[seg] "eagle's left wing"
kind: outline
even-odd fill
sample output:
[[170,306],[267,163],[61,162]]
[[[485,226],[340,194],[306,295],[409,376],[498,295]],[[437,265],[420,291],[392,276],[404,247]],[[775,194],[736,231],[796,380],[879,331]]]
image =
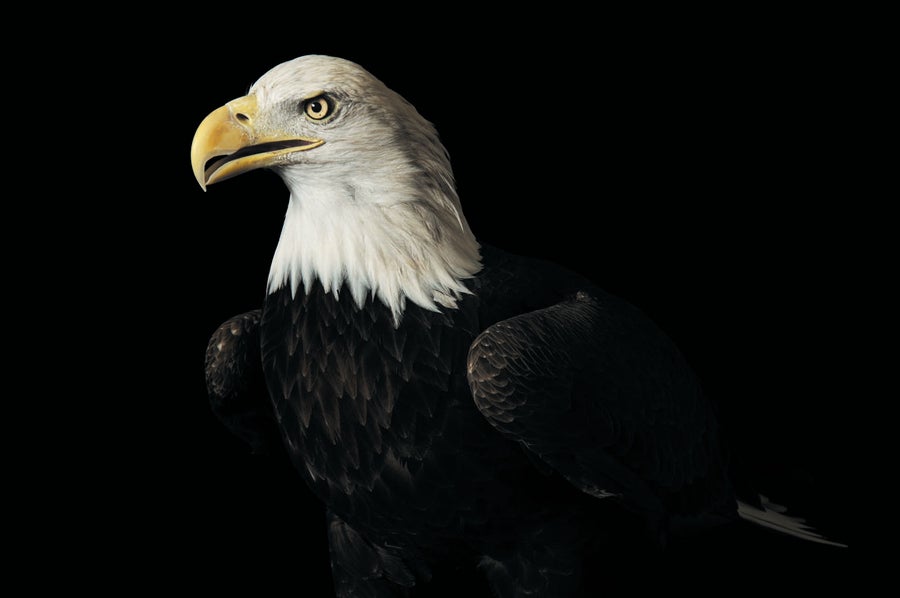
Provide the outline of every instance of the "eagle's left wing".
[[629,507],[660,523],[669,513],[707,510],[719,506],[707,503],[720,501],[726,510],[735,508],[725,474],[715,419],[690,368],[674,344],[639,309],[610,296],[600,299],[581,292],[567,301],[498,322],[478,336],[469,350],[468,377],[475,403],[491,424],[505,436],[518,442],[583,491],[599,498],[616,495]]

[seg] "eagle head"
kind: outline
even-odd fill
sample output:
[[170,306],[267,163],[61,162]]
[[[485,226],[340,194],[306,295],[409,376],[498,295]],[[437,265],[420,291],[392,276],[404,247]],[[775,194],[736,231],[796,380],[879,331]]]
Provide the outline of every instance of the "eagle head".
[[291,192],[284,226],[269,276],[269,293],[290,284],[292,292],[318,279],[327,293],[348,290],[361,307],[370,295],[390,306],[398,322],[408,300],[427,309],[453,308],[461,295],[469,291],[464,282],[480,270],[479,247],[463,215],[455,185],[449,157],[433,125],[408,102],[359,65],[345,59],[309,54],[273,67],[252,86],[247,95],[231,101],[209,114],[197,128],[191,148],[192,171],[202,188],[255,169],[266,168],[278,173]]

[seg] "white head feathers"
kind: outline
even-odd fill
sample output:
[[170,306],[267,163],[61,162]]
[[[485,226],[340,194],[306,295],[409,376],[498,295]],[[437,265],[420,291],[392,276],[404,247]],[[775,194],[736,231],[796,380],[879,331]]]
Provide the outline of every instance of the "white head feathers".
[[[268,121],[282,129],[323,139],[326,143],[312,150],[298,153],[300,160],[274,168],[292,192],[283,228],[271,267],[267,289],[271,293],[289,284],[295,293],[303,281],[308,287],[317,278],[328,292],[348,291],[361,307],[370,293],[389,307],[398,323],[408,300],[429,310],[455,306],[456,300],[466,291],[463,281],[480,271],[479,246],[464,218],[455,188],[449,158],[433,126],[405,100],[355,63],[332,57],[310,55],[286,62],[267,72],[250,90]],[[333,116],[318,122],[307,118],[297,106],[323,93],[334,105]]]

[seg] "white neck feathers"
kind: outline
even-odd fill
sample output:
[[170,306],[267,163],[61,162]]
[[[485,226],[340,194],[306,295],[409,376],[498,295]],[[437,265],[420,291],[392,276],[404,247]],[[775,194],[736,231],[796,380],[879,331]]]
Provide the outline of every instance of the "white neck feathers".
[[[390,308],[398,325],[408,301],[426,309],[454,308],[461,295],[468,292],[463,282],[480,271],[479,246],[457,206],[458,202],[449,177],[436,181],[422,181],[426,173],[410,171],[400,174],[349,177],[317,176],[315,170],[307,168],[280,172],[292,192],[282,232],[271,266],[268,282],[269,294],[287,285],[295,295],[302,282],[307,290],[318,279],[327,293],[349,292],[360,308],[370,294]],[[344,180],[337,186],[334,180]]]

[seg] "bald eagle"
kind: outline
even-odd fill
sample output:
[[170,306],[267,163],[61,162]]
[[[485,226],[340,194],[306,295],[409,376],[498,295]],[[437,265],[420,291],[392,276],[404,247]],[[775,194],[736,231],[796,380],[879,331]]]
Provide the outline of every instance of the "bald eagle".
[[640,310],[575,273],[548,262],[514,255],[477,241],[461,208],[448,155],[434,127],[409,103],[358,64],[339,58],[310,54],[273,67],[242,96],[215,110],[198,126],[191,149],[193,171],[202,188],[255,169],[272,169],[291,191],[283,228],[271,265],[262,308],[227,320],[211,337],[206,354],[206,379],[212,408],[226,426],[257,449],[282,448],[327,511],[333,577],[337,596],[396,596],[428,583],[439,563],[476,564],[497,596],[573,596],[582,590],[590,548],[601,538],[610,507],[638,520],[646,542],[662,546],[670,534],[745,519],[813,542],[831,542],[762,497],[737,500],[716,416],[695,375],[674,343]]

